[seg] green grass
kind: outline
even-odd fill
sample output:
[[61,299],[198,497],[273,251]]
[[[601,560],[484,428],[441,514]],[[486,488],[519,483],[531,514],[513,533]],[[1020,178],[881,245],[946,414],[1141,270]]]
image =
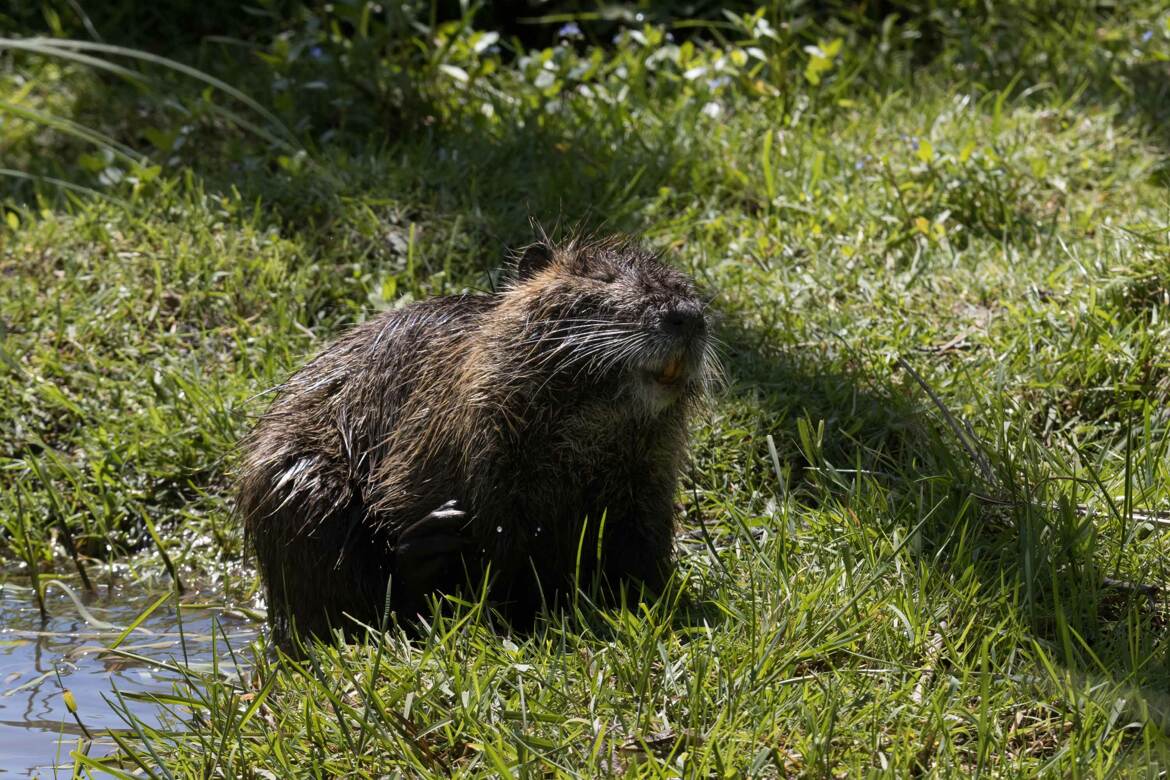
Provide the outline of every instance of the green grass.
[[0,151],[6,167],[0,273],[0,560],[47,573],[117,561],[188,580],[218,579],[228,596],[245,603],[257,589],[228,497],[235,444],[271,387],[340,330],[382,306],[495,283],[507,249],[530,240],[529,220],[635,232],[673,256],[716,296],[729,383],[694,427],[693,469],[685,478],[679,595],[656,604],[552,616],[528,636],[501,635],[480,604],[457,604],[417,641],[392,632],[346,648],[317,647],[301,663],[238,647],[256,666],[243,680],[196,673],[169,704],[183,729],[142,725],[115,760],[80,759],[83,769],[181,776],[422,775],[834,776],[981,773],[997,776],[1151,776],[1170,767],[1170,642],[1165,587],[1170,553],[1170,201],[1168,197],[1170,17],[1154,2],[1112,12],[1086,4],[1038,2],[992,11],[881,24],[845,14],[721,18],[695,38],[685,23],[629,28],[616,39],[524,51],[467,21],[422,32],[391,16],[363,27],[355,5],[337,4],[352,34],[330,35],[328,16],[288,15],[238,41],[209,40],[175,55],[260,100],[263,112],[190,75],[106,51],[90,54],[134,70],[132,77],[56,51],[0,53]]

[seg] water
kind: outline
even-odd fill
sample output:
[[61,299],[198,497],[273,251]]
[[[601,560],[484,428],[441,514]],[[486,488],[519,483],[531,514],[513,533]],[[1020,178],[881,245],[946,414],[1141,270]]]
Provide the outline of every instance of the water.
[[[116,628],[99,628],[87,621],[63,589],[51,584],[45,600],[49,618],[43,623],[27,579],[13,577],[6,584],[0,572],[0,777],[68,777],[73,762],[69,751],[77,750],[84,733],[65,705],[62,686],[73,693],[81,721],[95,738],[88,752],[95,757],[113,751],[113,741],[98,732],[127,727],[102,696],[114,699],[114,685],[122,692],[170,692],[179,674],[155,665],[101,652],[119,637],[121,630],[165,593],[165,584],[154,592],[125,585],[97,585],[97,594],[86,595],[74,580],[67,583],[96,621],[113,624]],[[259,625],[245,617],[212,605],[217,598],[214,593],[186,593],[183,597],[182,624],[188,660],[194,666],[210,663],[213,618],[217,618],[237,654],[257,635]],[[149,632],[136,630],[125,639],[120,648],[162,663],[184,658],[173,597],[155,610],[140,626]],[[152,704],[126,700],[127,707],[137,715],[157,724],[157,710]],[[232,662],[220,635],[216,637],[222,670],[232,671]]]

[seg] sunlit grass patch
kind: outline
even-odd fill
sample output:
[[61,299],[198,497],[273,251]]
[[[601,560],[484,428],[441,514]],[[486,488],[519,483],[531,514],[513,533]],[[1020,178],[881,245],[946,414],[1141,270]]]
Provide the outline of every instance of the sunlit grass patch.
[[[393,629],[347,647],[313,646],[302,660],[234,647],[251,671],[224,676],[197,666],[172,698],[166,728],[132,717],[120,756],[79,760],[90,770],[230,776],[318,774],[732,776],[959,774],[1082,776],[1153,774],[1170,764],[1166,579],[1170,552],[1167,178],[1162,74],[1170,48],[1166,11],[1148,3],[1129,12],[1039,3],[883,23],[830,6],[805,16],[745,13],[698,24],[632,22],[601,40],[585,18],[545,48],[528,47],[464,20],[362,16],[358,4],[265,23],[246,41],[209,40],[171,53],[200,73],[99,49],[131,75],[52,52],[3,52],[4,160],[0,269],[0,557],[42,574],[122,560],[184,579],[210,575],[241,600],[256,590],[229,495],[236,440],[266,404],[265,392],[339,331],[382,307],[497,285],[509,250],[531,239],[530,216],[553,232],[631,230],[671,255],[713,295],[728,382],[694,426],[692,461],[683,476],[678,599],[548,617],[530,634],[507,633],[484,604],[453,603],[416,638]],[[261,113],[208,77],[256,97]]]

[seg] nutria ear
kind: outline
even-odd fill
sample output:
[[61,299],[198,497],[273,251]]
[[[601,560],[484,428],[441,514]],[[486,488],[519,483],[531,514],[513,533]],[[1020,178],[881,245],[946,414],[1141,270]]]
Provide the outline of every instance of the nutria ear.
[[551,264],[554,254],[552,246],[545,242],[536,242],[525,247],[518,256],[516,262],[516,274],[518,279],[527,279]]

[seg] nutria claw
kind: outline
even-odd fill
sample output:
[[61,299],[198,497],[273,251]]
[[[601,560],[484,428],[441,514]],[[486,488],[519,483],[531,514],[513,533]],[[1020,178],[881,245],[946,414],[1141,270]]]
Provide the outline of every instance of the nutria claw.
[[432,511],[422,522],[429,520],[449,520],[466,517],[466,512],[456,508],[457,500],[451,499],[443,504],[438,508]]

